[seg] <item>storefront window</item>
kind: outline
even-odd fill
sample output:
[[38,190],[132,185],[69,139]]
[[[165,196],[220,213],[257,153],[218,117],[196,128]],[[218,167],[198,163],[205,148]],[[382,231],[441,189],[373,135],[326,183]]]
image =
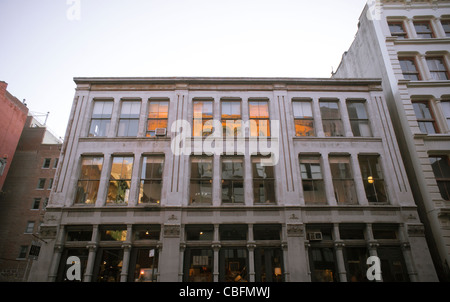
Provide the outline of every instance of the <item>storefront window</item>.
[[122,269],[123,249],[117,248],[115,249],[103,249],[99,250],[98,255],[98,259],[96,267],[98,269],[96,278],[97,282],[120,282],[120,276]]
[[[60,263],[58,273],[57,282],[78,282],[82,281],[86,269],[88,257],[88,249],[84,248],[68,248],[63,251]],[[78,257],[80,260],[80,274],[81,280],[69,280],[67,277],[67,273],[69,269],[73,264],[67,264],[67,259],[72,256]]]
[[185,258],[184,281],[187,282],[213,282],[213,253],[211,249],[202,249],[190,248],[185,250]]
[[255,251],[255,282],[283,282],[283,263],[282,250],[273,248],[256,248]]
[[248,263],[247,248],[224,248],[220,250],[220,270],[219,274],[221,282],[248,282]]
[[132,262],[130,266],[130,270],[134,270],[128,274],[130,278],[132,276],[134,282],[156,282],[156,275],[158,271],[158,250],[155,248],[140,248],[138,249],[134,249],[130,258]]

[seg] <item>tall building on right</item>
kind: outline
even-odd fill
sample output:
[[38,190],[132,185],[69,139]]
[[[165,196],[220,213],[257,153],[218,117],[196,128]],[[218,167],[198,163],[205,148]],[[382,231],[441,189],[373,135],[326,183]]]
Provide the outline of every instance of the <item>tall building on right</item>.
[[405,166],[422,221],[425,226],[426,235],[437,273],[441,281],[450,281],[450,90],[450,1],[413,1],[409,0],[393,1],[376,0],[368,2],[361,15],[356,36],[349,50],[345,52],[338,68],[333,74],[334,78],[362,77],[381,78],[385,96],[393,123]]

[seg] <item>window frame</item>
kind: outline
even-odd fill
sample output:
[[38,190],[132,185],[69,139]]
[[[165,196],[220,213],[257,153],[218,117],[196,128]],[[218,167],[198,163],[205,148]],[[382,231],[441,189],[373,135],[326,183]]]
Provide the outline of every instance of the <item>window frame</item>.
[[[449,177],[436,175],[435,170],[433,164],[438,161],[438,159],[445,160],[446,163],[450,170],[450,159],[448,155],[431,155],[429,157],[431,167],[432,165],[433,174],[434,176],[440,192],[441,196],[444,200],[450,200],[450,175]],[[441,165],[438,165],[440,172],[442,174],[442,170]],[[444,186],[439,185],[443,182]],[[433,163],[432,159],[436,159]],[[445,192],[443,192],[443,189],[445,189]]]
[[[167,133],[168,125],[168,119],[170,107],[170,101],[167,99],[149,99],[147,107],[147,111],[146,132],[146,137],[149,138],[155,138],[156,136],[156,129],[161,128],[165,128]],[[155,104],[158,103],[158,112],[156,112],[150,111],[152,103],[153,104]],[[161,102],[167,105],[167,112],[163,111],[160,110],[161,106]],[[154,129],[150,130],[150,123],[154,123],[155,121],[158,126]],[[159,126],[161,122],[167,126],[164,127],[159,127]],[[149,115],[156,113],[157,117],[152,117]]]
[[[226,156],[221,158],[221,167],[220,171],[221,179],[221,202],[224,204],[245,204],[245,159],[241,156],[232,157]],[[224,161],[232,161],[233,165],[231,170],[235,171],[235,167],[234,165],[235,161],[240,161],[242,170],[242,175],[240,178],[230,177],[225,179],[223,173],[224,171],[223,167],[224,165]],[[242,197],[242,201],[236,201],[232,198],[236,195],[235,192],[235,183],[241,183],[243,192]],[[227,189],[231,191],[229,195],[231,201],[224,201],[223,197],[224,189],[224,185],[229,182],[232,186]]]
[[[118,124],[117,133],[117,137],[137,137],[137,136],[139,132],[139,125],[141,106],[141,100],[121,100],[121,105]],[[135,114],[129,114],[129,116],[123,112],[124,106],[126,104],[131,104],[131,108],[133,108],[133,105],[138,104],[139,111],[138,111],[137,115]],[[131,133],[130,135],[130,126],[132,122],[136,122],[136,133]],[[121,130],[121,125],[126,122],[126,124],[124,132],[122,135],[120,134]]]
[[[103,169],[104,160],[103,156],[82,156],[80,163],[80,169],[79,176],[77,182],[77,190],[75,195],[75,199],[74,204],[95,204],[97,200],[99,187],[101,178],[101,174]],[[97,182],[96,188],[96,192],[94,195],[95,199],[88,203],[86,203],[87,199],[85,198],[87,195],[83,198],[83,202],[78,202],[79,198],[78,199],[79,189],[83,187],[79,184],[84,182],[88,182],[86,187],[91,188],[91,182]],[[100,166],[98,173],[98,178],[90,178],[93,174],[88,172],[89,178],[85,179],[83,173],[83,162],[86,160],[91,160],[92,162],[88,169],[92,169],[92,166]]]
[[[402,21],[388,21],[388,26],[390,33],[392,37],[397,37],[397,39],[408,39],[409,37],[409,36],[405,28],[404,22]],[[396,25],[400,25],[402,32],[393,32],[391,26],[395,26]]]
[[[191,156],[190,161],[190,176],[189,180],[190,185],[189,194],[189,205],[193,205],[200,204],[200,205],[211,204],[213,203],[213,198],[214,186],[213,182],[214,172],[214,156]],[[211,177],[193,177],[193,167],[194,161],[198,161],[199,159],[203,165],[205,163],[202,161],[209,161],[206,163],[211,165]],[[210,198],[203,198],[202,195],[203,191],[201,190],[206,183],[211,189]],[[195,198],[192,198],[193,192],[194,194],[193,187],[193,183],[199,185],[200,192],[195,192],[196,194],[200,194],[200,200],[195,202]]]
[[[266,173],[266,168],[269,168],[271,171],[272,177],[256,177],[259,175],[254,171],[258,171],[256,165],[261,163],[261,161],[269,158],[262,156],[252,156],[251,159],[252,179],[253,199],[253,203],[256,205],[268,204],[271,205],[277,204],[276,183],[275,181],[276,177],[275,167],[271,165],[265,166],[259,166],[264,168],[264,173]],[[266,201],[257,201],[257,196],[261,197],[261,193],[257,195],[257,193],[254,186],[259,183],[263,184],[264,195],[268,195],[270,199],[266,199]],[[273,191],[272,195],[270,191]],[[269,200],[273,198],[273,200]]]
[[[432,80],[437,81],[446,81],[450,80],[450,76],[449,69],[445,60],[444,56],[427,56],[426,58],[427,66],[429,70]],[[431,66],[430,65],[430,61],[432,61],[433,60],[439,60],[442,65],[444,69],[441,69],[433,70]],[[445,79],[441,79],[439,75],[437,79],[436,79],[435,75],[438,74],[443,74],[445,75]]]
[[[306,204],[310,204],[314,205],[319,204],[327,204],[327,199],[325,185],[324,175],[322,167],[322,158],[320,154],[301,154],[299,157],[301,179],[303,190],[303,197]],[[311,190],[315,192],[307,195],[314,195],[314,200],[307,200],[305,192],[306,192],[305,188],[306,182],[312,182],[312,188],[318,188],[318,190]],[[314,178],[313,175],[314,175],[311,168],[311,164],[318,164],[320,172],[320,178]],[[316,195],[322,196],[323,200],[316,198]],[[311,177],[303,177],[305,172],[307,176],[310,174]],[[305,165],[306,171],[303,170],[302,165]],[[309,164],[309,173],[306,164]],[[322,190],[320,193],[319,190]]]
[[[295,137],[316,137],[315,128],[314,114],[313,109],[312,100],[307,100],[293,99],[292,104],[294,123]],[[302,113],[303,111],[303,104],[308,104],[310,108],[309,108],[311,112],[311,116],[304,115],[300,117],[301,116],[296,116],[295,111],[296,113],[295,106],[298,104],[302,104]],[[308,133],[306,134],[313,133],[310,135],[298,135],[302,133],[300,132],[297,131],[297,126],[306,127],[310,127],[311,129],[310,131],[304,132],[303,133]],[[310,126],[303,124],[304,123],[308,123],[309,121],[310,125]]]
[[[269,101],[265,99],[249,99],[248,102],[249,121],[250,131],[250,137],[271,137],[270,109],[269,102]],[[263,103],[265,107],[266,105],[267,107],[267,116],[261,115],[259,114],[260,110],[261,103]],[[252,115],[252,113],[251,106],[257,104],[255,103],[259,103],[258,108],[258,115]],[[261,122],[265,122],[267,127],[266,129],[267,135],[261,135]],[[256,129],[252,128],[256,126]],[[256,130],[256,136],[255,134],[254,136],[255,132]]]
[[[90,121],[90,125],[88,131],[88,137],[107,137],[111,124],[112,116],[114,108],[114,104],[115,105],[113,100],[94,100],[93,102],[91,116]],[[94,124],[92,123],[95,121],[100,121],[102,128],[104,125],[104,133],[103,135],[99,134],[96,135],[92,128]],[[101,103],[103,104],[102,110],[102,114],[98,116],[94,116],[95,106]],[[107,103],[112,106],[111,107],[111,112],[108,113],[110,114],[104,113],[104,107]],[[105,122],[107,124],[102,124]]]
[[[323,99],[319,100],[319,105],[322,122],[323,130],[325,137],[345,137],[345,132],[344,125],[342,117],[342,112],[341,114],[342,109],[340,105],[340,101],[336,99]],[[336,104],[337,106],[337,117],[330,117],[326,116],[331,114],[325,114],[325,113],[322,108],[325,108],[324,104]],[[333,124],[337,126],[336,131],[332,132],[331,129],[327,131],[326,123],[328,123],[329,122],[333,122]],[[326,108],[330,109],[330,107],[326,105]],[[338,128],[340,128],[340,132],[337,131]]]
[[[112,161],[109,176],[106,204],[127,204],[130,198],[129,194],[131,193],[131,183],[133,170],[134,160],[134,156],[130,155],[116,155],[111,158]],[[122,159],[120,171],[120,178],[114,179],[113,178],[114,161],[117,159]],[[125,172],[125,176],[130,176],[125,178],[123,174],[124,165],[127,158],[131,161],[127,164],[131,165],[131,170],[129,171],[129,175],[126,175],[127,172]],[[124,190],[123,195],[123,200],[120,193],[119,188],[124,182],[128,187]],[[115,200],[110,199],[110,194],[115,194],[113,193],[117,194]],[[117,188],[114,188],[113,182],[117,182]],[[113,189],[117,192],[112,192]],[[128,197],[127,194],[127,189],[128,191]]]
[[[413,100],[412,103],[417,122],[418,122],[419,128],[421,131],[421,133],[428,134],[439,134],[440,132],[435,116],[432,106],[431,102],[426,100]],[[417,115],[416,108],[415,104],[421,104],[425,105],[428,110],[430,114],[430,118],[426,118],[418,117]],[[424,132],[422,126],[420,125],[429,124],[430,122],[433,127],[434,131],[434,133],[429,133],[428,131]],[[425,127],[426,130],[429,127]],[[421,112],[423,111],[422,109]]]
[[450,19],[444,19],[440,21],[442,22],[441,23],[445,37],[449,38],[450,36]]
[[[329,162],[332,179],[334,194],[336,197],[336,201],[338,205],[358,205],[358,198],[357,194],[356,183],[352,166],[352,159],[350,155],[329,155]],[[332,165],[335,164],[344,164],[349,166],[346,167],[345,174],[350,176],[348,177],[340,177],[341,173],[338,175],[333,175],[335,170]],[[344,182],[344,184],[351,182],[352,191],[351,194],[353,198],[351,200],[347,200],[347,195],[341,202],[340,200],[342,195],[342,191],[338,190],[344,188],[344,191],[348,191],[347,185],[342,186],[340,182]],[[340,160],[337,162],[332,162],[336,160]],[[345,158],[345,162],[341,161]],[[338,170],[341,170],[338,166]]]
[[[223,131],[223,136],[226,137],[240,137],[244,135],[243,131],[242,118],[242,103],[241,99],[222,99],[220,103],[220,108],[221,120]],[[239,105],[239,115],[235,117],[224,117],[224,112],[223,105],[227,103],[235,104],[238,103]],[[233,134],[229,134],[227,130],[227,125],[230,121],[233,122]],[[238,123],[237,125],[236,121],[240,122],[240,124]]]
[[51,162],[51,158],[45,158],[43,162],[42,169],[50,169]]
[[[367,108],[367,102],[364,100],[347,100],[346,104],[347,106],[347,110],[352,131],[354,137],[373,137],[373,133],[371,125]],[[357,117],[352,117],[352,115],[350,111],[350,106],[348,106],[353,104],[361,104],[364,109],[364,112],[367,118],[363,118],[358,115],[358,110],[356,110],[356,113]],[[367,127],[369,132],[369,135],[362,135],[361,126],[362,121],[363,122],[367,123]],[[355,133],[354,122],[357,123],[360,135],[356,135]]]
[[[214,100],[210,99],[193,99],[192,104],[193,115],[193,119],[192,136],[195,137],[207,137],[213,134],[214,130],[213,120],[214,118]],[[211,106],[211,112],[203,111],[205,103]],[[196,112],[196,104],[202,104],[200,112]],[[201,124],[201,129],[196,128]],[[200,134],[199,130],[201,130],[201,136]]]
[[[430,20],[415,20],[417,21],[413,21],[413,26],[416,32],[416,35],[418,39],[431,39],[436,37],[435,33]],[[428,29],[427,31],[418,31],[417,25],[418,26],[423,25],[426,24]],[[423,37],[423,35],[428,35],[426,36],[428,37]],[[429,38],[428,36],[429,34],[430,36]]]
[[450,131],[450,99],[444,99],[440,101],[442,112],[442,113],[447,123],[447,130]]
[[[389,202],[389,198],[386,186],[382,164],[380,155],[376,154],[358,154],[358,162],[360,167],[361,175],[364,186],[366,196],[370,204],[384,204]],[[371,201],[371,195],[368,196],[372,187],[376,201]],[[372,171],[372,164],[374,163],[369,161],[375,160],[376,171]],[[363,171],[363,167],[366,162],[369,171]],[[385,199],[381,201],[378,196],[382,195],[384,191]],[[374,184],[381,184],[382,186],[378,188]],[[379,191],[382,189],[383,192]],[[364,174],[368,173],[368,175]]]
[[[162,191],[164,175],[165,159],[164,155],[145,155],[142,157],[141,168],[141,172],[139,182],[138,204],[160,204],[162,196]],[[144,202],[142,201],[144,190],[143,185],[147,180],[151,185],[155,182],[160,184],[159,199],[155,199],[155,202],[152,202],[151,195],[148,202]],[[153,162],[149,164],[156,165],[161,164],[162,169],[160,177],[153,177],[153,172],[149,173],[152,177],[145,177],[146,172],[146,165],[148,165],[147,159],[154,160],[158,160],[163,161],[159,163]],[[156,169],[152,165],[151,170]]]
[[[402,72],[403,77],[405,80],[416,81],[421,81],[422,79],[422,77],[420,71],[419,71],[417,62],[416,57],[410,56],[406,57],[399,57],[399,61]],[[402,61],[408,61],[412,62],[415,70],[413,71],[407,70],[405,71],[402,66]],[[413,78],[415,79],[408,78],[411,76],[417,76],[417,79]]]

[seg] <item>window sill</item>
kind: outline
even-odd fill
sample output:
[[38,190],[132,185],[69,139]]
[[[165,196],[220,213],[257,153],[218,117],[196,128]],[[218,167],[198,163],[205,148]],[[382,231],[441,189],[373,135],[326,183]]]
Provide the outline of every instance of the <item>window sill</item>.
[[445,141],[450,140],[450,134],[443,133],[435,134],[418,133],[414,133],[413,137],[415,138],[413,139],[419,139],[421,138],[425,140],[441,140]]

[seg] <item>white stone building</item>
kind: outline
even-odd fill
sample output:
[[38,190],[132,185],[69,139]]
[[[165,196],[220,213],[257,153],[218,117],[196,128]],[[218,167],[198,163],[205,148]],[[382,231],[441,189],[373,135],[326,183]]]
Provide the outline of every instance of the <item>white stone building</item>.
[[[437,281],[436,275],[384,98],[380,80],[372,79],[236,78],[74,78],[77,87],[52,194],[40,235],[47,243],[42,246],[39,259],[33,263],[29,281],[61,281],[74,278],[71,256],[78,257],[81,263],[80,279],[84,281],[261,281],[366,281],[367,259],[371,255],[380,257],[383,281]],[[268,157],[275,159],[274,165],[269,164]]]
[[419,211],[420,217],[424,224],[432,255],[440,280],[450,281],[450,166],[449,162],[450,146],[450,1],[375,1],[366,7],[360,18],[355,39],[349,50],[343,56],[342,61],[333,78],[360,77],[369,77],[382,78],[384,95],[391,115],[408,176]]

